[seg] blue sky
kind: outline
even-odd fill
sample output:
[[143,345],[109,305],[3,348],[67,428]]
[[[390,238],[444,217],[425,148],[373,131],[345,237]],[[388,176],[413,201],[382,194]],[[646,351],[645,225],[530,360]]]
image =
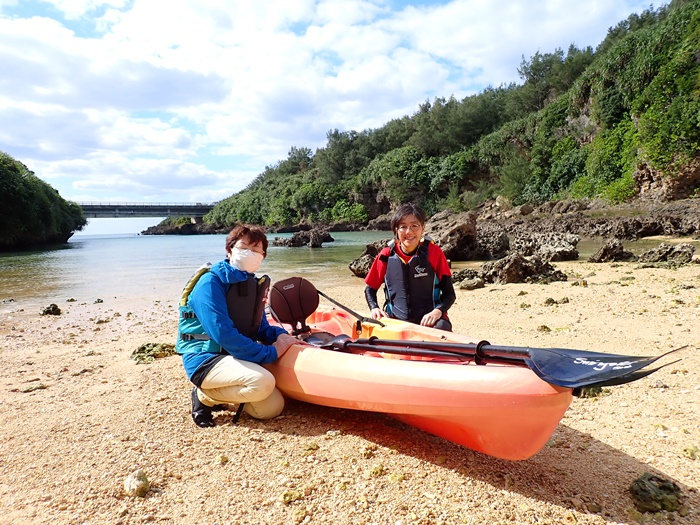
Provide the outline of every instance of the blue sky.
[[[291,147],[323,147],[329,129],[360,130],[379,127],[393,118],[414,114],[423,101],[452,95],[459,99],[493,86],[519,81],[517,69],[522,59],[559,48],[597,46],[611,26],[649,7],[648,1],[482,0],[427,1],[339,0],[320,1],[308,0],[0,0],[0,70],[7,72],[0,81],[0,149],[22,162],[69,200],[96,202],[214,202],[243,189],[265,167],[285,158]],[[105,221],[93,221],[85,232],[96,233],[94,225]]]

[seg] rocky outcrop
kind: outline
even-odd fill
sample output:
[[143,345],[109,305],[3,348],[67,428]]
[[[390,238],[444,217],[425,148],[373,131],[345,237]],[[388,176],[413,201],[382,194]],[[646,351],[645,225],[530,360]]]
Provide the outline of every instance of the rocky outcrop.
[[360,256],[349,263],[349,269],[355,276],[363,278],[367,276],[374,260],[381,250],[392,239],[388,238],[387,240],[381,240],[367,245],[364,251]]
[[577,235],[566,233],[557,233],[547,234],[518,232],[511,243],[510,249],[511,253],[519,253],[524,256],[538,255],[544,260],[548,262],[557,261],[566,261],[577,260],[579,256],[577,245],[580,239]]
[[61,309],[55,304],[53,303],[48,306],[44,308],[40,311],[40,315],[53,315],[57,316],[62,314],[62,313]]
[[315,229],[316,228],[306,231],[301,231],[293,233],[292,237],[287,239],[278,237],[274,238],[272,243],[274,246],[289,247],[300,247],[305,246],[313,248],[321,248],[323,242],[333,242],[334,240],[327,230]]
[[390,223],[391,219],[391,214],[385,214],[378,217],[374,219],[369,221],[365,229],[372,231],[391,231]]
[[629,489],[635,506],[639,512],[650,512],[657,513],[661,511],[674,511],[680,508],[683,499],[683,495],[681,490],[674,481],[648,472],[646,472],[633,481]]
[[477,222],[477,250],[474,252],[478,259],[499,259],[507,255],[510,249],[510,243],[507,231],[502,225],[493,222],[481,223]]
[[567,281],[567,275],[551,266],[551,264],[538,255],[526,257],[518,253],[514,253],[496,261],[490,261],[483,264],[481,275],[485,282],[498,284],[517,283],[523,282],[532,283],[543,283],[557,281]]
[[633,253],[624,250],[621,240],[615,239],[610,239],[593,255],[589,257],[588,262],[597,263],[625,261],[634,261],[638,258]]
[[506,229],[496,222],[484,222],[477,225],[477,214],[469,212],[454,214],[448,211],[443,211],[432,217],[426,225],[426,231],[430,232],[430,236],[442,249],[448,259],[458,261],[496,259],[503,257],[509,251],[509,241]]
[[331,223],[327,226],[328,231],[333,232],[339,232],[360,231],[364,229],[361,225],[354,223],[343,221],[340,221]]
[[452,214],[446,210],[435,215],[428,221],[426,228],[435,242],[443,249],[447,258],[456,261],[501,259],[509,253],[519,253],[524,256],[538,255],[547,261],[577,260],[579,255],[576,247],[580,239],[576,234],[553,232],[541,233],[519,230],[514,233],[512,242],[509,239],[507,227],[496,221],[480,221],[475,213]]
[[191,235],[214,234],[227,234],[231,231],[232,227],[222,227],[207,223],[188,223],[176,226],[170,225],[160,225],[152,226],[141,232],[142,235]]
[[[548,282],[554,280],[566,280],[567,276],[551,267],[550,262],[576,260],[579,256],[577,245],[581,237],[608,239],[606,243],[589,261],[594,262],[633,261],[637,258],[630,252],[624,250],[621,239],[637,239],[653,235],[692,236],[700,237],[700,198],[649,206],[639,203],[611,207],[600,201],[578,200],[565,200],[545,203],[534,210],[531,206],[512,207],[502,199],[484,204],[474,212],[452,213],[444,210],[429,219],[426,230],[451,261],[487,260],[480,270],[464,270],[452,273],[454,282],[464,289],[475,289],[487,283],[532,282]],[[659,260],[675,264],[683,264],[693,261],[694,248],[691,244],[677,245],[673,251],[663,245],[643,257],[646,261]],[[381,241],[369,246],[360,257],[348,265],[355,276],[365,277],[375,257],[386,241]],[[388,227],[389,215],[382,217]]]
[[[44,232],[42,233],[36,233],[28,232],[22,232],[12,236],[3,238],[0,234],[0,253],[4,252],[21,251],[36,249],[40,250],[50,246],[57,246],[67,243],[74,233],[74,231],[53,234]],[[6,225],[2,223],[3,229]]]
[[479,259],[476,255],[478,248],[477,242],[476,215],[472,213],[466,212],[455,214],[446,209],[431,217],[426,225],[426,230],[430,236],[442,249],[448,259],[457,260],[464,260]]
[[686,243],[682,243],[675,245],[667,243],[662,243],[656,248],[648,250],[639,255],[638,261],[646,263],[667,262],[678,264],[686,264],[692,261],[695,248],[692,244]]
[[486,287],[485,286],[485,282],[483,278],[479,277],[475,277],[473,278],[465,279],[459,282],[459,288],[466,290],[474,290]]
[[483,222],[495,222],[503,226],[510,235],[521,233],[569,233],[588,238],[616,238],[622,240],[634,240],[655,235],[700,237],[700,199],[687,199],[660,204],[639,201],[626,205],[610,206],[600,201],[572,201],[568,200],[548,202],[540,206],[527,216],[519,215],[514,217],[505,212],[498,212],[496,206],[486,204],[482,206],[477,219],[477,224]]
[[647,165],[645,165],[634,173],[635,188],[641,200],[647,200],[653,202],[659,202],[670,201],[689,198],[694,196],[700,186],[700,159],[695,159],[681,172],[676,176],[670,177],[661,173]]

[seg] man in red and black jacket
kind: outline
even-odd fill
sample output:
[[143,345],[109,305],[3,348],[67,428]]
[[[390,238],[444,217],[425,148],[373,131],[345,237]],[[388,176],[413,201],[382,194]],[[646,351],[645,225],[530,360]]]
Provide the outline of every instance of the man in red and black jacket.
[[[421,208],[412,204],[404,204],[394,214],[390,223],[395,238],[378,254],[365,280],[365,295],[373,319],[384,317],[391,317],[434,328],[451,331],[452,327],[447,314],[448,309],[454,304],[456,298],[449,265],[443,251],[428,237],[424,235],[426,216]],[[386,299],[385,309],[380,308],[377,299],[377,292],[384,283]]]

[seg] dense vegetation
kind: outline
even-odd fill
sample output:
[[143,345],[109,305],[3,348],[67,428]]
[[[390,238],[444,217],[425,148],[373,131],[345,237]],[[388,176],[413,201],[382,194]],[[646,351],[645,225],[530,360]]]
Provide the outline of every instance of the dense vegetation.
[[81,230],[87,223],[80,206],[75,203],[64,200],[55,189],[37,177],[23,164],[4,153],[0,152],[0,226],[0,250],[5,250],[47,244],[64,242],[77,230]]
[[266,168],[246,189],[220,202],[204,220],[224,226],[243,221],[275,227],[316,221],[364,223],[409,200],[420,203],[430,214],[446,208],[456,211],[470,209],[499,194],[516,204],[564,198],[603,197],[615,203],[630,199],[639,191],[636,174],[650,171],[662,177],[679,178],[698,168],[700,144],[700,0],[673,0],[669,5],[632,15],[610,30],[598,49],[572,47],[523,59],[518,71],[523,83],[492,87],[462,100],[440,98],[422,103],[415,114],[394,120],[377,129],[361,131],[328,131],[326,146],[313,153],[308,147],[291,147],[288,158]]

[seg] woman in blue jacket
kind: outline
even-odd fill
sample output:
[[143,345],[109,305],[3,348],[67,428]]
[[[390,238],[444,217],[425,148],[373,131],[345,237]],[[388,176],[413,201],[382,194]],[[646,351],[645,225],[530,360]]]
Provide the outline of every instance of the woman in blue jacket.
[[266,255],[268,243],[264,230],[256,226],[241,225],[232,230],[226,240],[226,259],[212,265],[208,264],[199,269],[185,287],[180,301],[177,352],[181,354],[185,372],[195,386],[191,392],[193,421],[200,427],[215,426],[211,411],[218,404],[244,404],[244,410],[253,417],[261,419],[275,418],[283,411],[284,399],[275,386],[274,376],[261,366],[279,359],[291,345],[299,342],[282,328],[271,326],[263,314],[264,304],[269,278],[259,279],[254,275]]

